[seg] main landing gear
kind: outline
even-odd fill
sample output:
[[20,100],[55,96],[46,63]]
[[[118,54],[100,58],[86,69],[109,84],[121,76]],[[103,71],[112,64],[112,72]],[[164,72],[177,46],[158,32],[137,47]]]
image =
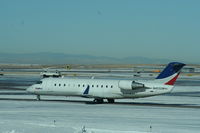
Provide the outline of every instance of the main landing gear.
[[114,103],[114,99],[107,99],[108,103]]
[[[93,102],[97,104],[101,104],[105,101],[102,99],[94,99]],[[108,103],[114,103],[114,99],[107,99]]]
[[98,104],[102,104],[104,102],[103,99],[94,99],[93,102]]

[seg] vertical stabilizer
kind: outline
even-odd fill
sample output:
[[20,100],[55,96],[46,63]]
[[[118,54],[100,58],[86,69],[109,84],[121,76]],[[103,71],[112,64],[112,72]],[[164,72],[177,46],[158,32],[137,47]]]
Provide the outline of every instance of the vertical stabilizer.
[[185,65],[185,64],[177,62],[172,62],[168,64],[164,70],[160,73],[156,79],[158,81],[164,84],[169,85],[174,85],[175,82],[179,75],[181,70]]

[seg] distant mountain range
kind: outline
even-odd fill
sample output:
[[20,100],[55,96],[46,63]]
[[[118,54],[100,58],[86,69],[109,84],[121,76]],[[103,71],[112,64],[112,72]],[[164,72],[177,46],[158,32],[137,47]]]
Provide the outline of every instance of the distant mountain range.
[[0,63],[22,64],[165,64],[174,60],[164,59],[155,59],[143,57],[134,57],[118,58],[102,56],[81,55],[64,54],[60,53],[37,53],[21,54],[1,53],[0,54]]

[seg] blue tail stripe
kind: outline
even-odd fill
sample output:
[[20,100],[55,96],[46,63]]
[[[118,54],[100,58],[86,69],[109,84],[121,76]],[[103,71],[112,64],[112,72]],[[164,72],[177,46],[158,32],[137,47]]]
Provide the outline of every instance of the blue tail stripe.
[[169,63],[167,67],[159,74],[161,75],[157,75],[159,76],[155,79],[162,79],[170,76],[180,71],[183,66],[185,66],[185,64],[177,62],[172,62],[170,63]]

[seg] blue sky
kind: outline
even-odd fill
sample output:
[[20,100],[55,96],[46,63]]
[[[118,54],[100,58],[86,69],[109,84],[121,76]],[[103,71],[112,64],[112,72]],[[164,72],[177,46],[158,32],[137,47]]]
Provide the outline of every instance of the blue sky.
[[0,3],[0,52],[13,53],[56,52],[57,53],[80,54],[85,54],[99,56],[119,57],[140,56],[154,58],[161,58],[174,59],[193,62],[199,62],[200,56],[200,0],[1,0]]

